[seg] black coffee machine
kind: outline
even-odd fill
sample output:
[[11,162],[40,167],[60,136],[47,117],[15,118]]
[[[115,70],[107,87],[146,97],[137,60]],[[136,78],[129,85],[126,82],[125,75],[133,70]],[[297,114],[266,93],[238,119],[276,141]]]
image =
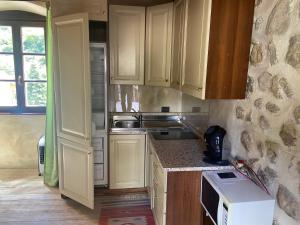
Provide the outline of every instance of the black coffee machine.
[[226,160],[222,160],[223,146],[223,141],[224,137],[226,134],[226,130],[219,126],[210,126],[204,135],[205,143],[206,141],[207,151],[205,151],[205,153],[206,157],[204,159],[205,162],[218,165],[227,165],[230,163]]

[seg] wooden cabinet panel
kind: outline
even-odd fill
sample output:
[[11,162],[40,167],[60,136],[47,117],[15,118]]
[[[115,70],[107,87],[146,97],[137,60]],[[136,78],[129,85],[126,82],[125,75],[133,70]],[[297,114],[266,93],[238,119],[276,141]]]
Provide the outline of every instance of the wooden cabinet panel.
[[212,4],[210,38],[210,44],[208,56],[206,91],[206,99],[245,99],[250,47],[252,32],[254,8],[255,0],[249,0],[245,1],[241,0],[213,0]]
[[[241,99],[245,98],[250,47],[251,41],[255,0],[244,1],[242,0],[176,0],[174,8],[174,20],[173,53],[171,79],[171,87],[182,90],[185,93],[201,99]],[[181,28],[181,10],[184,4],[186,4],[185,11],[183,18],[183,28]],[[180,58],[183,53],[183,59]]]
[[110,189],[133,188],[139,188],[144,187],[144,177],[145,143],[145,135],[111,135],[110,138]]
[[169,225],[187,224],[192,225],[202,225],[202,213],[203,213],[200,201],[200,195],[201,185],[200,187],[201,172],[194,172],[191,171],[187,172],[169,172],[168,175],[167,203],[167,213],[166,224]]
[[173,29],[172,48],[172,52],[171,73],[171,87],[172,87],[179,90],[181,89],[181,79],[183,71],[183,57],[184,49],[185,27],[186,5],[186,0],[178,0],[174,2],[173,19]]
[[182,90],[183,92],[198,98],[204,98],[204,94],[206,77],[207,61],[209,41],[210,18],[211,6],[212,0],[186,0],[187,2],[186,31],[187,29],[185,48],[184,71],[182,79]]
[[110,84],[129,84],[144,85],[144,55],[145,33],[145,7],[127,6],[123,6],[111,5],[109,8],[109,20],[110,22],[109,27],[110,49]]
[[153,6],[147,8],[146,25],[146,52],[145,65],[146,69],[145,76],[145,84],[153,86],[163,86],[167,87],[170,86],[170,73],[171,49],[172,27],[173,7],[173,3],[168,3],[168,4]]

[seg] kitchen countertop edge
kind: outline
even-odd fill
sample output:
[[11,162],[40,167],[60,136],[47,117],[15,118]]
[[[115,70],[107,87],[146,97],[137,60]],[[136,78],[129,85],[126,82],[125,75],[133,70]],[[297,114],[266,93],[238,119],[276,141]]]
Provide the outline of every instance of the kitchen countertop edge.
[[[163,153],[159,152],[158,148],[157,150],[157,144],[158,146],[160,142],[163,143],[159,140],[155,140],[151,133],[149,131],[148,136],[150,141],[153,147],[155,155],[156,155],[160,162],[164,170],[168,172],[174,172],[195,171],[199,171],[220,170],[231,169],[235,168],[232,165],[224,166],[215,165],[206,163],[202,161],[204,155],[203,151],[200,146],[199,152],[197,152],[197,157],[198,157],[197,161],[199,161],[199,164],[203,164],[204,165],[194,166],[185,166],[187,165],[182,166],[178,166],[178,164],[173,166],[169,165],[172,164],[169,159],[171,158],[169,156],[168,158],[169,162],[165,162],[167,161],[166,158],[168,157],[163,157]],[[205,144],[202,142],[204,142],[202,138],[200,136],[200,139],[195,139],[187,141],[185,142],[190,142],[194,144],[193,142],[199,141],[200,145]],[[191,151],[186,153],[192,155],[194,154],[191,149],[192,148],[186,148],[186,150],[188,149]],[[172,149],[168,150],[164,149],[164,151],[173,151]]]

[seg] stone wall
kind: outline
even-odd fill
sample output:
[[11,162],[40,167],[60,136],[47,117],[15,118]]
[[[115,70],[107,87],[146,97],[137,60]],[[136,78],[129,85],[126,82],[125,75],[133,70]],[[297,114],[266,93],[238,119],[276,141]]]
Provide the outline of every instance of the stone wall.
[[255,170],[277,200],[274,224],[279,225],[293,225],[300,224],[300,0],[256,0],[256,6],[250,61],[247,92],[247,99],[239,101],[212,101],[210,108],[210,125],[218,124],[226,128],[228,133],[225,143],[226,148],[230,148],[232,156],[247,160]]

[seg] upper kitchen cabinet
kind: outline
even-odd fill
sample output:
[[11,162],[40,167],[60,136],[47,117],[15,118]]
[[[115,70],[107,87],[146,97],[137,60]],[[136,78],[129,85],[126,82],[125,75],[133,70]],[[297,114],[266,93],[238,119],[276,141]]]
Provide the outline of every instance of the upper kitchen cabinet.
[[[251,42],[254,8],[255,0],[186,0],[186,5],[185,24],[184,33],[185,37],[184,41],[180,43],[184,50],[184,56],[182,61],[183,67],[183,72],[181,78],[181,90],[185,93],[201,99],[241,99],[245,98],[250,46]],[[172,57],[176,58],[176,54]],[[174,70],[174,62],[173,64],[173,72]]]
[[161,86],[170,87],[170,75],[171,53],[172,27],[173,7],[173,3],[169,3],[167,4],[160,5],[149,7],[147,8],[146,23],[146,49],[145,68],[146,66],[145,75],[145,84],[152,86]]
[[144,85],[144,63],[145,29],[145,7],[109,5],[109,28],[110,50],[110,84],[127,84]]
[[193,96],[201,98],[204,97],[201,90],[205,89],[205,81],[206,77],[208,49],[209,42],[210,16],[211,10],[212,0],[187,0],[186,28],[185,59],[184,70],[182,78],[182,91]]
[[54,17],[77,13],[87,12],[89,17],[89,20],[98,21],[107,21],[108,14],[107,11],[107,0],[51,0],[52,9]]
[[171,87],[172,87],[179,90],[181,89],[181,79],[183,71],[183,55],[184,47],[185,21],[186,5],[186,1],[184,0],[179,0],[174,3],[173,18],[173,28],[172,49],[173,55],[171,65]]

